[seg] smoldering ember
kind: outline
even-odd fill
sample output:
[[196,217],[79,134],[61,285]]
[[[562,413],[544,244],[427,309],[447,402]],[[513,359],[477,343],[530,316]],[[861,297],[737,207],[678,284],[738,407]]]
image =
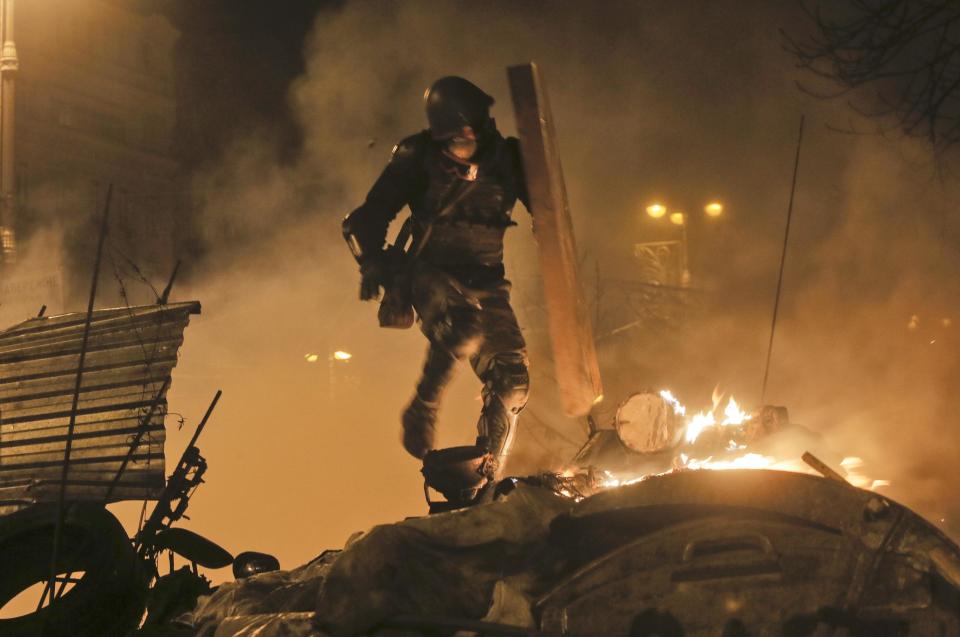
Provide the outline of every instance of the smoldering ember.
[[960,196],[960,4],[947,0],[631,1],[229,0],[0,0],[0,637],[309,637],[359,635],[698,636],[960,636],[960,431],[960,215],[954,203]]

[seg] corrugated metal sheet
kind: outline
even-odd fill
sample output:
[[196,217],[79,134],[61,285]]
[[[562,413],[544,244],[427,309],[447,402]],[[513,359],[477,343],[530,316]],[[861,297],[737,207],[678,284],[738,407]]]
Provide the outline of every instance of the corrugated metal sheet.
[[[75,424],[66,499],[102,501],[126,456],[141,423],[173,369],[190,315],[201,312],[199,302],[100,310],[93,312]],[[0,333],[0,516],[34,502],[55,501],[58,496],[86,314],[82,313],[31,319]],[[156,497],[164,486],[164,454],[166,399],[164,391],[142,438],[112,494],[110,501]]]

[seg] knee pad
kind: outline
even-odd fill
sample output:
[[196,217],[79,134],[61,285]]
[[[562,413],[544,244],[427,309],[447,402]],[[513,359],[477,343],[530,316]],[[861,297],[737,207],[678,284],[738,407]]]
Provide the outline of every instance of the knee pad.
[[484,390],[486,394],[496,396],[504,406],[508,413],[515,415],[520,413],[527,401],[530,383],[527,364],[524,355],[511,353],[494,356],[489,368],[484,376]]

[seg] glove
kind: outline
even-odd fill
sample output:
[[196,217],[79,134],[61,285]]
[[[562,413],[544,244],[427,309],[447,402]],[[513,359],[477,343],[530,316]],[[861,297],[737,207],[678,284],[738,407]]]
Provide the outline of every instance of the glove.
[[361,278],[359,299],[363,301],[380,299],[380,287],[384,284],[385,272],[385,267],[382,255],[372,255],[362,260],[360,267]]

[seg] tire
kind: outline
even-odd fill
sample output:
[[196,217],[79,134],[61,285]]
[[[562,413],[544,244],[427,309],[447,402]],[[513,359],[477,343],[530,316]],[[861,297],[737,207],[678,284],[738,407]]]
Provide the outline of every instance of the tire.
[[[98,637],[121,636],[136,628],[143,613],[146,588],[145,572],[122,526],[114,516],[99,504],[73,503],[66,506],[58,562],[58,572],[84,573],[78,582],[55,602],[35,612],[15,618],[0,620],[0,635],[7,637],[66,637]],[[49,579],[57,505],[39,504],[0,519],[0,608],[31,585]]]

